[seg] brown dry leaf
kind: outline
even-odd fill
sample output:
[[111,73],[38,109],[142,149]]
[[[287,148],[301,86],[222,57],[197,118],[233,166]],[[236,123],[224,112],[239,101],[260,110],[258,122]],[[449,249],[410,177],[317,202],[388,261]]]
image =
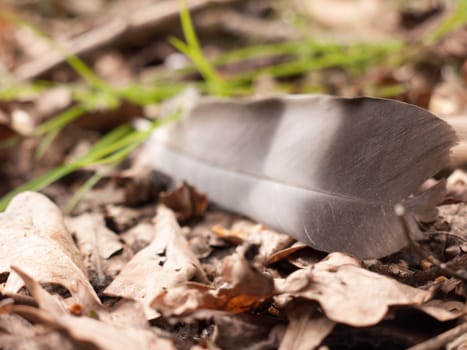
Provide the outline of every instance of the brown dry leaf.
[[115,277],[131,257],[127,249],[124,254],[120,254],[124,251],[124,246],[117,235],[106,227],[105,221],[102,215],[98,213],[86,213],[76,217],[66,219],[66,224],[70,231],[74,233],[79,248],[84,258],[85,265],[95,286],[101,286],[105,284],[106,279]]
[[70,340],[58,332],[51,332],[49,328],[41,325],[33,325],[28,321],[20,316],[15,314],[0,314],[0,341],[2,350],[45,350],[56,349],[71,350],[75,348]]
[[229,228],[226,228],[220,225],[215,225],[210,229],[219,237],[230,243],[237,245],[247,242],[251,245],[257,245],[259,248],[258,257],[260,260],[264,260],[272,254],[288,246],[295,241],[291,236],[268,229],[262,225],[240,218],[233,221]]
[[156,317],[157,313],[149,306],[151,302],[162,290],[174,287],[184,282],[194,279],[204,282],[206,278],[198,260],[191,250],[177,223],[173,212],[165,207],[160,206],[155,221],[155,235],[151,244],[137,253],[110,285],[105,289],[104,294],[129,298],[140,301],[143,305],[148,318]]
[[285,326],[283,321],[270,317],[266,317],[249,313],[233,314],[229,312],[210,310],[199,310],[192,313],[179,317],[173,319],[188,325],[202,321],[207,321],[213,323],[214,328],[210,336],[210,340],[222,350],[235,350],[239,349],[246,350],[254,350],[277,349],[284,334]]
[[[2,293],[17,293],[25,284],[16,274],[11,272],[10,266],[14,265],[34,276],[41,283],[62,285],[71,293],[74,302],[88,306],[101,303],[98,298],[88,280],[85,271],[85,267],[81,256],[64,224],[62,215],[58,207],[46,197],[41,194],[33,192],[23,192],[15,197],[4,212],[0,214],[0,273],[10,273]],[[77,288],[81,288],[79,294]]]
[[214,225],[211,229],[213,233],[217,235],[220,238],[225,240],[226,241],[235,245],[239,245],[243,243],[246,239],[249,233],[243,230],[229,229],[219,225]]
[[265,262],[265,265],[270,265],[280,261],[286,259],[291,255],[295,253],[308,247],[309,246],[301,242],[296,242],[291,246],[283,249],[275,252],[276,253],[271,254]]
[[[14,268],[15,272],[21,276],[30,292],[39,305],[39,309],[27,306],[20,306],[13,307],[13,311],[25,315],[31,316],[56,329],[65,333],[74,343],[75,347],[80,347],[83,343],[87,343],[101,350],[153,349],[158,350],[176,350],[170,341],[158,337],[151,329],[148,323],[144,321],[144,313],[133,303],[118,312],[114,315],[98,306],[89,316],[76,316],[68,312],[58,298],[51,295],[47,292],[30,276],[18,269]],[[139,317],[134,316],[139,312]]]
[[421,310],[441,322],[452,320],[460,317],[467,314],[467,305],[459,301],[447,300],[430,300],[429,302],[425,303],[419,307]]
[[269,319],[247,314],[232,315],[226,314],[218,314],[213,317],[216,325],[216,336],[214,340],[219,347],[224,350],[234,350],[238,349],[247,350],[276,349],[283,334],[283,328],[281,324],[278,324]]
[[183,182],[176,189],[166,192],[160,193],[160,202],[165,205],[176,213],[177,221],[184,222],[190,219],[198,218],[203,216],[208,206],[208,202],[206,196],[203,194],[198,192],[195,187]]
[[125,243],[127,245],[131,248],[134,253],[139,251],[151,243],[154,237],[155,232],[154,225],[148,222],[142,222],[140,223],[121,234],[119,236]]
[[218,281],[216,281],[218,288],[198,283],[189,283],[173,288],[162,291],[154,300],[151,305],[165,315],[180,315],[200,309],[207,309],[220,310],[238,313],[246,311],[255,307],[260,303],[273,295],[273,282],[272,278],[262,273],[252,266],[244,257],[245,251],[245,247],[243,246],[238,248],[236,253],[224,259]]
[[123,232],[133,227],[144,218],[154,218],[156,211],[156,207],[152,205],[143,207],[136,208],[132,208],[121,205],[108,204],[104,206],[105,219],[108,225],[113,231],[118,232]]
[[208,211],[202,221],[196,224],[187,235],[190,240],[195,239],[202,239],[208,247],[226,247],[230,245],[224,241],[224,240],[220,238],[212,231],[212,227],[216,225],[223,227],[230,227],[232,223],[236,217],[232,214],[221,211]]
[[317,348],[328,334],[330,334],[336,323],[322,316],[316,316],[316,305],[305,301],[296,301],[289,304],[286,311],[289,319],[289,325],[282,340],[279,350],[309,350]]
[[363,327],[377,324],[384,318],[390,306],[395,305],[419,305],[430,297],[430,293],[426,291],[417,289],[400,283],[387,277],[371,272],[361,267],[358,261],[351,256],[341,253],[330,253],[327,258],[313,266],[296,271],[284,279],[276,280],[276,288],[279,295],[276,300],[282,305],[292,298],[303,298],[318,301],[327,317],[333,321],[342,323],[357,327]]
[[144,149],[133,156],[132,163],[130,167],[116,174],[117,187],[122,189],[124,194],[124,202],[126,205],[133,206],[140,205],[149,202],[154,202],[162,191],[166,189],[170,180],[167,176],[154,170],[147,153]]

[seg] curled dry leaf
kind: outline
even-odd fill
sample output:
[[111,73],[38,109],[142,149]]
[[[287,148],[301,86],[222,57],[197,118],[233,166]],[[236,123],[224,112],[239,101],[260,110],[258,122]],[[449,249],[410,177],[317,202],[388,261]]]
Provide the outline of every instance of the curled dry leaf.
[[25,319],[18,315],[14,314],[0,314],[0,329],[3,329],[0,333],[0,343],[2,347],[2,350],[47,350],[51,349],[72,350],[74,349],[72,342],[59,332],[54,332],[41,325],[33,325]]
[[160,194],[160,202],[176,212],[177,221],[184,222],[188,220],[202,217],[206,211],[208,206],[208,203],[206,195],[198,192],[196,188],[184,182],[182,182],[176,189],[166,192]]
[[336,323],[322,316],[316,316],[316,305],[309,302],[299,301],[288,304],[286,312],[289,319],[289,324],[281,343],[279,350],[309,350],[317,348],[325,337],[333,330]]
[[369,271],[361,267],[357,260],[347,255],[340,253],[331,253],[326,259],[311,267],[296,271],[283,280],[276,280],[276,288],[279,295],[276,300],[280,303],[284,303],[293,298],[303,298],[319,302],[325,314],[330,320],[358,327],[374,325],[381,321],[386,314],[390,306],[397,305],[419,305],[430,297],[429,292],[411,287],[384,276]]
[[126,206],[120,205],[108,204],[104,206],[105,220],[108,226],[114,231],[119,233],[127,230],[133,227],[144,218],[148,218],[149,219],[154,217],[156,213],[156,209],[155,206],[148,206],[136,208],[131,208]]
[[430,300],[429,302],[425,303],[419,307],[422,311],[436,319],[443,322],[455,319],[467,314],[467,305],[459,301],[449,300]]
[[125,204],[131,206],[141,205],[142,204],[155,201],[158,197],[161,191],[166,189],[170,179],[165,175],[153,169],[146,159],[147,155],[142,151],[137,153],[134,157],[130,168],[116,174],[115,176],[117,187],[123,191]]
[[153,224],[148,222],[142,222],[119,235],[122,240],[131,248],[133,252],[137,252],[145,247],[150,244],[153,239],[155,232]]
[[[39,309],[27,306],[18,306],[12,310],[30,316],[66,334],[74,342],[75,348],[85,343],[90,344],[100,350],[117,350],[138,349],[161,350],[176,350],[170,341],[160,338],[152,331],[147,323],[135,322],[134,317],[134,311],[139,309],[133,306],[125,311],[134,310],[129,312],[130,318],[120,319],[126,316],[126,312],[119,312],[116,318],[98,306],[93,312],[96,317],[76,316],[67,311],[56,297],[52,296],[39,285],[31,276],[14,267],[15,272],[21,276],[30,292],[39,305]],[[140,310],[140,319],[144,319],[144,313]]]
[[221,225],[216,224],[211,227],[211,231],[219,238],[234,245],[240,245],[245,242],[246,242],[250,245],[258,246],[258,253],[257,257],[259,261],[264,261],[268,260],[270,255],[279,251],[293,243],[294,239],[288,235],[271,230],[261,225],[242,218],[236,218],[227,228]]
[[[58,207],[46,197],[41,194],[32,192],[24,192],[14,197],[4,213],[0,213],[0,273],[9,273],[3,293],[17,293],[25,283],[9,269],[11,265],[15,265],[36,278],[39,283],[56,284],[63,286],[71,293],[73,301],[87,306],[101,303],[98,298],[88,280],[85,271],[85,267],[81,256],[64,224],[62,215]],[[77,286],[82,286],[82,291],[78,293]]]
[[300,242],[295,242],[294,244],[288,247],[275,252],[269,256],[267,260],[265,261],[265,265],[270,265],[283,260],[287,258],[291,255],[308,247],[309,246],[304,243]]
[[172,211],[162,206],[158,210],[155,225],[155,234],[151,244],[137,253],[108,287],[103,291],[108,295],[124,297],[138,300],[144,305],[147,318],[157,317],[157,313],[148,304],[163,290],[176,286],[184,282],[194,279],[204,282],[206,278],[198,260],[191,250],[178,224]]
[[127,248],[125,254],[121,254],[125,248],[117,235],[106,227],[105,221],[102,215],[98,213],[86,213],[76,217],[66,219],[66,225],[74,234],[76,238],[78,246],[83,256],[87,270],[94,285],[101,286],[105,283],[106,279],[115,277],[131,257]]
[[189,283],[173,288],[162,291],[152,302],[152,306],[165,315],[180,315],[200,309],[210,309],[227,311],[237,313],[243,312],[253,308],[266,299],[272,297],[274,289],[273,281],[269,276],[265,275],[252,266],[245,258],[241,252],[237,251],[237,253],[224,259],[220,275],[220,280],[216,282],[217,288],[212,286],[196,283]]

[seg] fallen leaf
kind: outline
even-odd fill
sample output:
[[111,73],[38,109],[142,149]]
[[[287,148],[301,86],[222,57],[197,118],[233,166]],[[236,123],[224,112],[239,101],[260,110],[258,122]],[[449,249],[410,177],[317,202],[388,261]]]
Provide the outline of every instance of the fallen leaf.
[[137,253],[129,262],[120,273],[104,291],[106,295],[125,297],[137,300],[143,304],[148,319],[153,318],[158,315],[150,306],[151,301],[162,291],[176,286],[184,282],[195,279],[204,282],[206,278],[198,260],[192,252],[176,221],[174,213],[165,207],[160,206],[155,221],[155,234],[151,244]]
[[244,257],[245,251],[245,247],[239,247],[236,254],[227,257],[223,261],[221,270],[219,274],[219,278],[215,283],[218,287],[197,283],[186,283],[182,285],[162,291],[153,301],[151,305],[165,316],[170,315],[180,315],[200,309],[209,309],[227,311],[235,313],[243,312],[251,309],[257,306],[263,301],[273,295],[273,282],[272,278],[262,273],[255,268]]
[[153,169],[148,158],[148,153],[143,149],[135,153],[132,157],[131,167],[115,174],[116,186],[124,192],[124,204],[131,206],[140,206],[146,203],[156,201],[162,190],[166,189],[170,181],[169,177]]
[[277,349],[284,334],[285,326],[284,321],[269,317],[247,313],[233,314],[229,312],[210,310],[201,310],[179,317],[174,318],[172,322],[182,322],[185,324],[195,324],[200,321],[212,323],[213,329],[209,339],[222,350],[235,350],[239,349],[246,350],[256,350]]
[[248,232],[241,230],[228,229],[222,226],[216,225],[214,225],[211,230],[215,234],[222,239],[223,239],[232,244],[239,245],[243,243],[246,239],[248,235]]
[[[41,283],[50,284],[57,284],[66,288],[71,293],[73,302],[86,305],[99,304],[100,302],[86,276],[86,270],[81,256],[64,224],[63,217],[58,207],[42,194],[31,192],[24,192],[13,198],[6,210],[0,214],[0,273],[10,273],[2,293],[17,293],[24,285],[23,280],[10,270],[10,266],[14,265],[32,275]],[[82,286],[82,291],[78,293],[77,286]]]
[[296,301],[288,304],[286,312],[289,319],[289,323],[284,336],[280,345],[279,350],[311,350],[317,348],[326,336],[331,333],[336,323],[322,316],[316,316],[316,305],[301,301]]
[[34,325],[19,315],[13,314],[0,314],[0,341],[3,350],[46,350],[55,349],[72,350],[75,348],[71,341],[58,332],[51,331],[49,327],[41,325]]
[[[144,313],[134,305],[114,315],[100,307],[93,310],[94,317],[76,316],[68,312],[56,297],[49,294],[30,276],[15,267],[15,272],[21,276],[30,292],[39,305],[39,309],[27,306],[18,306],[12,309],[21,314],[29,314],[44,323],[64,333],[73,340],[75,347],[83,343],[91,344],[101,350],[125,350],[133,348],[139,349],[176,350],[170,341],[158,337],[150,328],[149,324],[141,322],[144,318]],[[134,314],[140,312],[139,320],[135,323]]]
[[139,222],[141,222],[141,220],[154,217],[156,210],[155,206],[151,205],[146,206],[137,208],[133,208],[121,205],[109,204],[104,206],[105,219],[108,226],[113,230],[118,233],[123,232],[135,226]]
[[282,305],[292,298],[303,298],[318,301],[327,317],[333,321],[359,327],[374,325],[381,321],[387,313],[390,306],[399,305],[420,305],[429,298],[431,293],[408,286],[387,277],[369,271],[361,267],[358,261],[352,257],[341,253],[331,253],[326,259],[314,265],[294,272],[284,279],[276,279],[276,290],[279,295],[275,298]]
[[135,252],[139,251],[151,243],[154,237],[155,233],[155,229],[153,224],[149,222],[142,222],[119,235],[119,237]]
[[79,216],[70,218],[66,218],[66,225],[75,236],[77,241],[78,247],[83,255],[85,264],[88,272],[94,285],[102,287],[108,279],[114,278],[131,257],[127,249],[123,255],[122,253],[126,247],[120,242],[119,236],[107,228],[105,221],[102,215],[98,213],[85,213]]
[[467,314],[467,305],[459,301],[447,300],[430,300],[429,302],[425,303],[419,307],[422,311],[436,319],[443,322],[455,319]]
[[190,219],[199,218],[203,216],[208,206],[206,195],[198,192],[196,188],[184,182],[182,182],[176,189],[166,192],[162,192],[160,195],[160,202],[175,212],[178,221],[184,222]]

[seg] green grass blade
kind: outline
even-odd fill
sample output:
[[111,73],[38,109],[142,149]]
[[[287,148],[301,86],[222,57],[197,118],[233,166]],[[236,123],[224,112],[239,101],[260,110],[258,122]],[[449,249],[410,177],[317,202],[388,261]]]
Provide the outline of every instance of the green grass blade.
[[66,164],[55,169],[48,173],[33,180],[29,182],[24,185],[18,187],[4,196],[0,200],[0,211],[4,211],[11,199],[18,194],[25,191],[35,191],[44,188],[49,185],[63,177],[71,173],[77,169],[77,166],[73,164]]
[[70,214],[86,193],[90,191],[90,190],[106,175],[100,172],[97,172],[91,176],[74,194],[73,196],[68,203],[64,210],[65,215],[66,214]]
[[35,136],[39,136],[52,131],[59,130],[72,121],[78,118],[87,111],[82,105],[76,105],[71,107],[59,114],[53,118],[43,123],[37,127],[34,133]]
[[35,153],[35,160],[40,160],[43,156],[49,147],[58,135],[60,131],[60,130],[56,129],[58,130],[52,130],[45,135],[45,136],[39,145]]
[[456,29],[462,26],[467,24],[467,0],[458,0],[456,8],[453,12],[453,14],[444,20],[436,27],[430,32],[429,32],[424,40],[425,44],[429,45],[443,38],[447,34]]

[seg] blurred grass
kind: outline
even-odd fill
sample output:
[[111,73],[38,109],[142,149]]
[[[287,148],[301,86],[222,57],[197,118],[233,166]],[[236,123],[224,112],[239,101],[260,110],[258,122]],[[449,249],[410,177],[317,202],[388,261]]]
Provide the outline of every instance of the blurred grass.
[[455,3],[455,9],[452,14],[439,23],[435,28],[426,35],[423,41],[425,45],[430,45],[438,41],[451,32],[467,24],[467,0],[457,0]]
[[38,191],[69,174],[79,169],[96,165],[109,165],[114,166],[124,160],[131,152],[142,144],[150,135],[155,128],[178,119],[182,112],[178,111],[163,119],[152,122],[150,127],[143,131],[134,130],[129,124],[122,125],[109,132],[93,145],[87,153],[76,160],[62,165],[43,175],[15,189],[4,196],[0,200],[0,211],[3,211],[14,196],[24,191]]
[[[117,109],[123,99],[142,106],[160,103],[176,95],[186,88],[187,84],[195,85],[198,90],[206,94],[221,96],[233,96],[253,93],[255,80],[265,75],[275,78],[284,78],[316,72],[331,68],[342,69],[356,76],[362,75],[376,67],[394,67],[414,58],[412,46],[400,40],[392,40],[376,43],[361,43],[345,45],[331,42],[321,42],[311,39],[301,41],[283,42],[248,46],[226,52],[211,60],[205,56],[184,0],[180,0],[180,21],[184,39],[170,38],[169,42],[178,50],[191,60],[193,66],[166,73],[157,77],[152,84],[143,84],[137,81],[126,87],[117,89],[111,86],[94,73],[79,57],[70,54],[67,50],[50,38],[45,33],[19,18],[5,14],[0,15],[18,25],[27,27],[49,43],[51,47],[62,54],[72,69],[83,79],[84,85],[68,84],[73,96],[73,105],[37,127],[33,136],[41,136],[43,140],[36,153],[37,158],[41,157],[61,130],[68,124],[88,112],[98,109]],[[149,136],[153,129],[164,123],[176,120],[179,113],[161,122],[157,121],[146,131],[136,131],[129,125],[123,125],[108,133],[90,149],[88,153],[76,161],[57,167],[50,172],[10,192],[0,200],[0,210],[4,209],[12,197],[18,193],[27,190],[39,190],[80,168],[98,164],[116,165],[124,159]],[[467,24],[467,1],[460,0],[456,11],[442,22],[415,46],[418,51],[423,50],[460,26]],[[49,82],[35,81],[15,84],[0,90],[0,99],[9,100],[34,96],[58,84]],[[404,87],[399,84],[381,86],[368,86],[368,90],[378,96],[386,97],[403,92]],[[96,173],[84,184],[70,203],[70,208],[74,206],[80,198],[97,183],[101,175]],[[268,63],[258,68],[254,64],[248,65],[239,72],[226,74],[220,73],[228,66],[257,60],[266,60]],[[303,85],[303,92],[322,92],[322,87],[317,85]],[[202,80],[189,81],[185,80],[186,74],[199,73]],[[289,85],[279,82],[281,89],[287,92]]]

